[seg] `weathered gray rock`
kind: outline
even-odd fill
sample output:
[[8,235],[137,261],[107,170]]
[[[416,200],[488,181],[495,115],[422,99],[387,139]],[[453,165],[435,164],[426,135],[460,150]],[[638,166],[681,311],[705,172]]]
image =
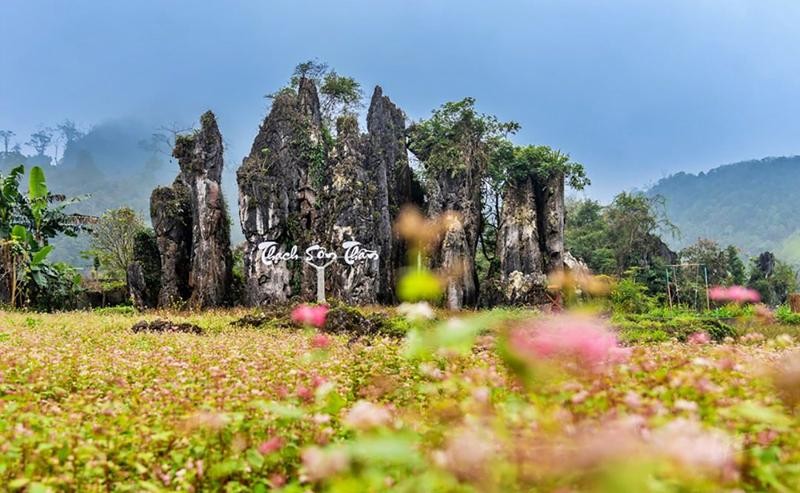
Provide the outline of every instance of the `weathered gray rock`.
[[395,300],[394,289],[396,282],[395,271],[405,264],[406,249],[403,241],[393,233],[393,225],[402,206],[408,204],[423,206],[423,194],[421,185],[415,179],[409,163],[406,142],[405,114],[388,97],[384,96],[381,86],[376,86],[372,96],[367,118],[368,133],[366,154],[367,166],[373,174],[377,191],[375,211],[379,216],[375,238],[378,240],[381,254],[380,267],[379,299],[384,302],[391,302]]
[[478,301],[478,282],[475,259],[481,224],[481,181],[486,163],[479,157],[480,153],[462,152],[463,166],[453,169],[443,169],[438,171],[430,181],[428,210],[432,216],[450,213],[443,234],[443,238],[433,258],[433,267],[439,269],[447,275],[448,281],[445,290],[445,301],[447,308],[455,310],[468,306],[475,306]]
[[223,165],[223,149],[222,138],[212,112],[206,112],[201,118],[201,129],[195,133],[178,137],[172,154],[178,159],[181,171],[171,187],[158,187],[151,195],[151,216],[161,260],[161,288],[159,294],[159,306],[170,306],[187,302],[194,308],[218,306],[226,303],[231,280],[231,264],[230,237],[227,211],[220,185]]
[[532,304],[540,300],[546,280],[540,233],[540,212],[537,208],[536,195],[538,187],[533,174],[509,182],[504,191],[498,231],[496,256],[499,262],[499,282],[497,287],[503,303],[518,304]]
[[192,230],[191,251],[191,265],[188,282],[190,293],[189,305],[195,308],[219,306],[225,303],[231,281],[232,261],[230,243],[230,232],[227,209],[221,190],[221,182],[223,167],[223,142],[214,114],[210,111],[201,115],[201,127],[199,132],[178,137],[173,153],[180,165],[182,179],[189,191]]
[[126,273],[126,278],[129,296],[134,307],[140,310],[147,308],[147,286],[145,282],[144,274],[142,266],[139,262],[134,261],[128,265]]
[[326,188],[324,210],[331,223],[326,243],[331,248],[341,249],[345,245],[375,251],[378,256],[355,261],[350,266],[343,258],[329,269],[330,289],[332,295],[351,304],[370,304],[378,301],[381,278],[381,253],[387,254],[382,250],[392,247],[389,241],[376,242],[377,239],[391,239],[382,228],[388,209],[385,190],[379,188],[381,168],[368,168],[364,155],[365,139],[359,133],[356,115],[344,115],[337,120],[337,141],[330,159],[329,184]]
[[563,269],[564,244],[565,205],[564,192],[564,173],[552,173],[545,177],[540,177],[534,182],[536,186],[536,207],[538,211],[540,223],[540,234],[544,264],[544,272],[548,273]]
[[161,276],[158,306],[167,307],[183,303],[190,295],[188,284],[191,263],[190,258],[192,231],[189,189],[183,184],[180,174],[171,187],[157,187],[151,195],[150,204],[151,218],[161,259]]
[[246,240],[244,256],[245,280],[245,303],[252,306],[286,301],[292,295],[312,293],[315,280],[313,268],[306,266],[300,261],[265,264],[262,260],[263,249],[258,247],[266,242],[276,242],[282,252],[289,246],[310,244],[316,235],[316,195],[323,181],[327,157],[326,145],[323,140],[320,108],[316,89],[312,81],[302,78],[297,92],[285,90],[275,95],[270,112],[261,125],[250,152],[237,171],[240,221]]

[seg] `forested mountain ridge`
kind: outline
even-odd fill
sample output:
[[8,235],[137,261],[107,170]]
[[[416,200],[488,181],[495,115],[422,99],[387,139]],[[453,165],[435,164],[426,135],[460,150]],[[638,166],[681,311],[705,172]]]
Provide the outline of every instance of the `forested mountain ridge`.
[[772,157],[721,166],[700,174],[678,173],[661,180],[647,191],[648,196],[664,196],[667,216],[680,229],[680,236],[673,238],[666,234],[665,238],[675,250],[693,243],[699,238],[710,238],[723,245],[732,244],[740,248],[743,254],[751,256],[767,250],[772,251],[780,258],[796,265],[800,264],[800,166],[800,156]]

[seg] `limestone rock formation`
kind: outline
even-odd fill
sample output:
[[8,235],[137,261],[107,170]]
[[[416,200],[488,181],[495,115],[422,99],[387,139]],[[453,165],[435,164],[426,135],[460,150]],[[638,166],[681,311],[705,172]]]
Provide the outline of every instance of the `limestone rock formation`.
[[540,233],[540,215],[536,205],[536,197],[537,187],[533,176],[529,175],[519,180],[515,180],[507,185],[503,194],[503,204],[500,216],[500,227],[497,234],[497,249],[496,253],[500,268],[500,277],[498,286],[501,296],[501,301],[509,303],[534,303],[541,296],[546,280]]
[[192,229],[191,250],[191,265],[188,282],[191,295],[189,300],[190,306],[199,308],[222,305],[225,301],[231,281],[232,259],[230,245],[230,232],[227,209],[221,190],[221,184],[223,165],[223,142],[214,115],[209,111],[201,116],[201,130],[193,134],[178,137],[173,153],[180,165],[182,179],[189,190]]
[[245,303],[252,306],[286,301],[290,296],[310,292],[313,281],[313,269],[304,265],[301,260],[266,264],[261,260],[269,242],[274,242],[281,252],[294,245],[304,245],[314,240],[316,220],[316,196],[322,180],[327,159],[326,145],[323,139],[319,100],[313,81],[303,78],[296,93],[292,90],[283,90],[275,96],[270,112],[261,125],[250,152],[236,173],[239,190],[239,211],[242,229],[246,239],[244,257],[245,279]]
[[128,265],[126,273],[126,278],[129,295],[133,306],[139,310],[147,309],[147,286],[145,282],[143,269],[141,264],[134,261]]
[[166,306],[187,301],[191,307],[200,308],[223,305],[226,301],[231,281],[231,261],[230,238],[227,211],[220,187],[223,164],[223,148],[222,139],[213,113],[207,112],[201,116],[201,129],[195,133],[178,137],[173,152],[180,165],[180,173],[171,187],[158,187],[151,196],[151,215],[161,259],[161,287],[159,295],[159,306]]
[[499,287],[501,302],[515,304],[537,304],[545,301],[547,274],[564,268],[564,223],[565,215],[564,192],[564,174],[557,172],[544,176],[533,171],[525,175],[511,178],[504,189],[500,221],[501,226],[498,231],[496,256],[499,260]]
[[393,234],[393,225],[402,206],[408,204],[423,206],[423,194],[421,185],[415,179],[409,163],[406,141],[405,115],[383,92],[381,86],[375,86],[367,116],[367,125],[368,129],[366,154],[367,166],[375,177],[377,190],[377,203],[375,211],[379,216],[375,237],[379,242],[381,254],[380,267],[379,299],[384,302],[394,302],[395,271],[405,264],[405,247],[400,238]]
[[161,259],[161,275],[158,305],[162,307],[167,307],[184,302],[190,295],[188,284],[189,277],[192,229],[189,192],[179,175],[171,187],[160,187],[155,189],[151,195],[150,204],[151,218]]
[[544,272],[548,273],[563,268],[565,212],[564,185],[564,173],[552,173],[546,177],[536,179],[536,206],[540,219],[540,235],[541,239],[544,265]]
[[463,152],[463,167],[456,169],[444,169],[436,171],[436,177],[430,181],[428,209],[432,216],[449,214],[440,244],[433,259],[433,266],[444,272],[448,279],[445,289],[445,302],[447,307],[454,310],[476,305],[478,300],[478,280],[475,261],[475,257],[481,226],[481,180],[485,163],[478,153]]
[[325,196],[325,214],[331,222],[327,243],[330,248],[348,248],[351,253],[361,252],[364,256],[349,263],[347,256],[328,270],[332,295],[351,304],[369,304],[378,302],[380,284],[381,260],[391,246],[389,241],[375,241],[391,238],[391,229],[388,235],[381,227],[386,219],[388,207],[385,188],[381,189],[379,183],[385,183],[385,175],[380,167],[368,168],[364,157],[365,139],[359,133],[357,118],[353,115],[344,115],[337,120],[337,141],[330,160],[329,181]]

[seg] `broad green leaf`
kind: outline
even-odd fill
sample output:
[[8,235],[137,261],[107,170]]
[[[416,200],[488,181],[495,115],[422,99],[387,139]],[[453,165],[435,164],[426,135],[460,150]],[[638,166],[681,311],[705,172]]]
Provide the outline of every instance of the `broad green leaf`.
[[29,197],[34,201],[45,199],[47,198],[48,192],[44,172],[42,168],[38,166],[34,166],[31,170],[29,176]]
[[38,264],[44,261],[45,259],[54,248],[52,245],[46,245],[38,251],[34,253],[31,260],[32,264]]
[[20,242],[24,242],[28,235],[28,233],[25,227],[21,225],[15,225],[11,230],[11,236],[14,241]]

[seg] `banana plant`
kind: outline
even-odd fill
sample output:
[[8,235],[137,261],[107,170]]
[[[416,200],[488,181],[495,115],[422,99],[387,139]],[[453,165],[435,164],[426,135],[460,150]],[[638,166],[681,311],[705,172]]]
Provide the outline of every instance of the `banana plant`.
[[32,219],[33,234],[38,244],[44,241],[42,237],[42,219],[48,207],[48,199],[49,193],[44,172],[40,166],[34,166],[30,172],[29,178],[28,199],[30,211]]
[[20,179],[24,172],[24,166],[20,165],[12,169],[7,176],[0,176],[0,239],[6,239],[10,237],[12,225],[16,216],[18,216],[23,205],[24,200],[19,190]]

